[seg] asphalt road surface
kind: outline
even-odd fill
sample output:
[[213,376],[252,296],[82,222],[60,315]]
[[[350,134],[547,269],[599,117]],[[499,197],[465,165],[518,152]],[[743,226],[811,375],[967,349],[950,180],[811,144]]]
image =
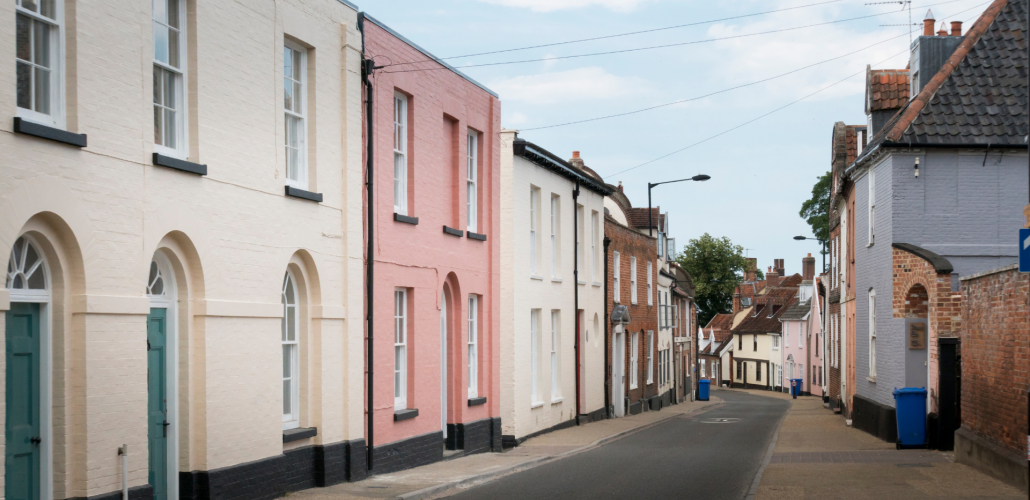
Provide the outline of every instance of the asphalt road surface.
[[766,454],[773,436],[789,405],[787,401],[725,390],[715,390],[712,394],[726,401],[723,405],[703,413],[677,417],[653,427],[583,453],[493,481],[451,497],[455,499],[518,499],[565,498],[580,499],[613,498],[682,499],[686,498],[739,500],[745,497]]

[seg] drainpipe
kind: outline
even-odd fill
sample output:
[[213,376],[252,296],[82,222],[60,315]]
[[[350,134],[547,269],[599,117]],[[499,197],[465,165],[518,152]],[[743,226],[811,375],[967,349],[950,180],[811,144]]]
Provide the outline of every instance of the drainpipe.
[[[366,59],[363,54],[362,65],[362,75],[366,89],[367,151],[366,179],[367,201],[367,251],[366,274],[367,374],[367,439],[366,448],[367,471],[373,472],[374,428],[374,365],[373,361],[374,343],[373,327],[374,285],[374,196],[373,181],[374,177],[373,136],[374,88],[370,79],[375,68],[373,59]],[[364,14],[359,16],[359,26],[362,36],[362,45],[364,49]]]
[[122,474],[122,500],[129,500],[129,494],[127,474],[128,472],[128,457],[127,444],[123,444],[122,447],[118,448],[118,454],[121,458]]
[[605,407],[608,418],[614,418],[614,412],[611,399],[611,386],[612,368],[611,357],[610,325],[608,303],[608,299],[609,293],[608,288],[609,282],[608,278],[609,274],[608,255],[609,247],[611,240],[606,235],[603,239],[604,259],[604,278],[605,282],[604,289],[604,334],[606,363],[605,364]]
[[573,282],[574,292],[575,341],[574,343],[576,360],[575,380],[576,386],[575,392],[576,398],[576,404],[577,426],[580,420],[578,417],[581,413],[581,351],[580,347],[581,325],[578,304],[578,293],[579,279],[578,280],[579,264],[578,209],[577,202],[580,191],[579,181],[577,180],[572,194],[573,198],[574,246],[574,278]]

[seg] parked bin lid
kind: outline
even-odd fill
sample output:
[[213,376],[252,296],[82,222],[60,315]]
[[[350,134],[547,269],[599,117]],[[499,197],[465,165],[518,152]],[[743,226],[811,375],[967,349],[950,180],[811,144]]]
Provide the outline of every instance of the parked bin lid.
[[927,392],[925,388],[900,388],[902,389],[895,388],[892,395],[897,396],[903,394],[916,394],[926,396]]

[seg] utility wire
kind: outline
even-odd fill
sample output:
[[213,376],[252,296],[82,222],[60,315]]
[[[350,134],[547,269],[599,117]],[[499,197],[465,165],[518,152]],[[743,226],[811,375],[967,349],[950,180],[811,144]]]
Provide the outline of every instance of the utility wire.
[[[520,132],[525,132],[566,126],[626,116],[666,107],[698,100],[735,90],[759,84],[780,78],[864,51],[878,45],[909,35],[907,32],[900,35],[888,38],[859,49],[828,59],[804,66],[784,73],[759,80],[720,90],[694,97],[648,107],[632,111],[556,124],[536,127],[519,129]],[[948,16],[953,17],[984,5],[989,2],[985,2]]]
[[[499,62],[474,64],[453,67],[453,69],[457,69],[527,63],[618,54],[706,43],[778,33],[847,22],[898,13],[900,12],[883,12],[879,13],[800,26],[753,33],[685,42],[594,53]],[[388,74],[429,71],[452,70],[451,67],[443,66],[429,68],[387,71],[383,72]],[[930,7],[964,0],[947,0],[949,1],[926,5],[924,7]],[[436,60],[430,59],[416,62],[439,62]],[[409,63],[395,63],[394,66]]]
[[[579,43],[655,32],[713,23],[763,15],[840,2],[846,0],[831,0],[822,2],[791,7],[755,13],[723,18],[703,21],[652,29],[609,35],[573,40],[538,45],[484,52],[456,56],[442,57],[437,60],[445,60],[519,51],[555,46]],[[434,58],[415,61],[399,63],[395,65],[405,65],[423,62],[434,62]]]

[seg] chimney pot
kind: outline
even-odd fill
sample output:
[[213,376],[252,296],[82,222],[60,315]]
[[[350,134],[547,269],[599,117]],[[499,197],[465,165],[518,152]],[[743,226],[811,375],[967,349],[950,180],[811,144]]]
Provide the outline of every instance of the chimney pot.
[[951,36],[961,36],[962,28],[962,21],[951,21]]
[[934,33],[933,30],[935,23],[935,19],[932,10],[928,10],[928,11],[924,20],[924,25],[923,36],[933,36]]
[[573,151],[573,158],[579,158],[580,156],[580,152],[578,151]]

